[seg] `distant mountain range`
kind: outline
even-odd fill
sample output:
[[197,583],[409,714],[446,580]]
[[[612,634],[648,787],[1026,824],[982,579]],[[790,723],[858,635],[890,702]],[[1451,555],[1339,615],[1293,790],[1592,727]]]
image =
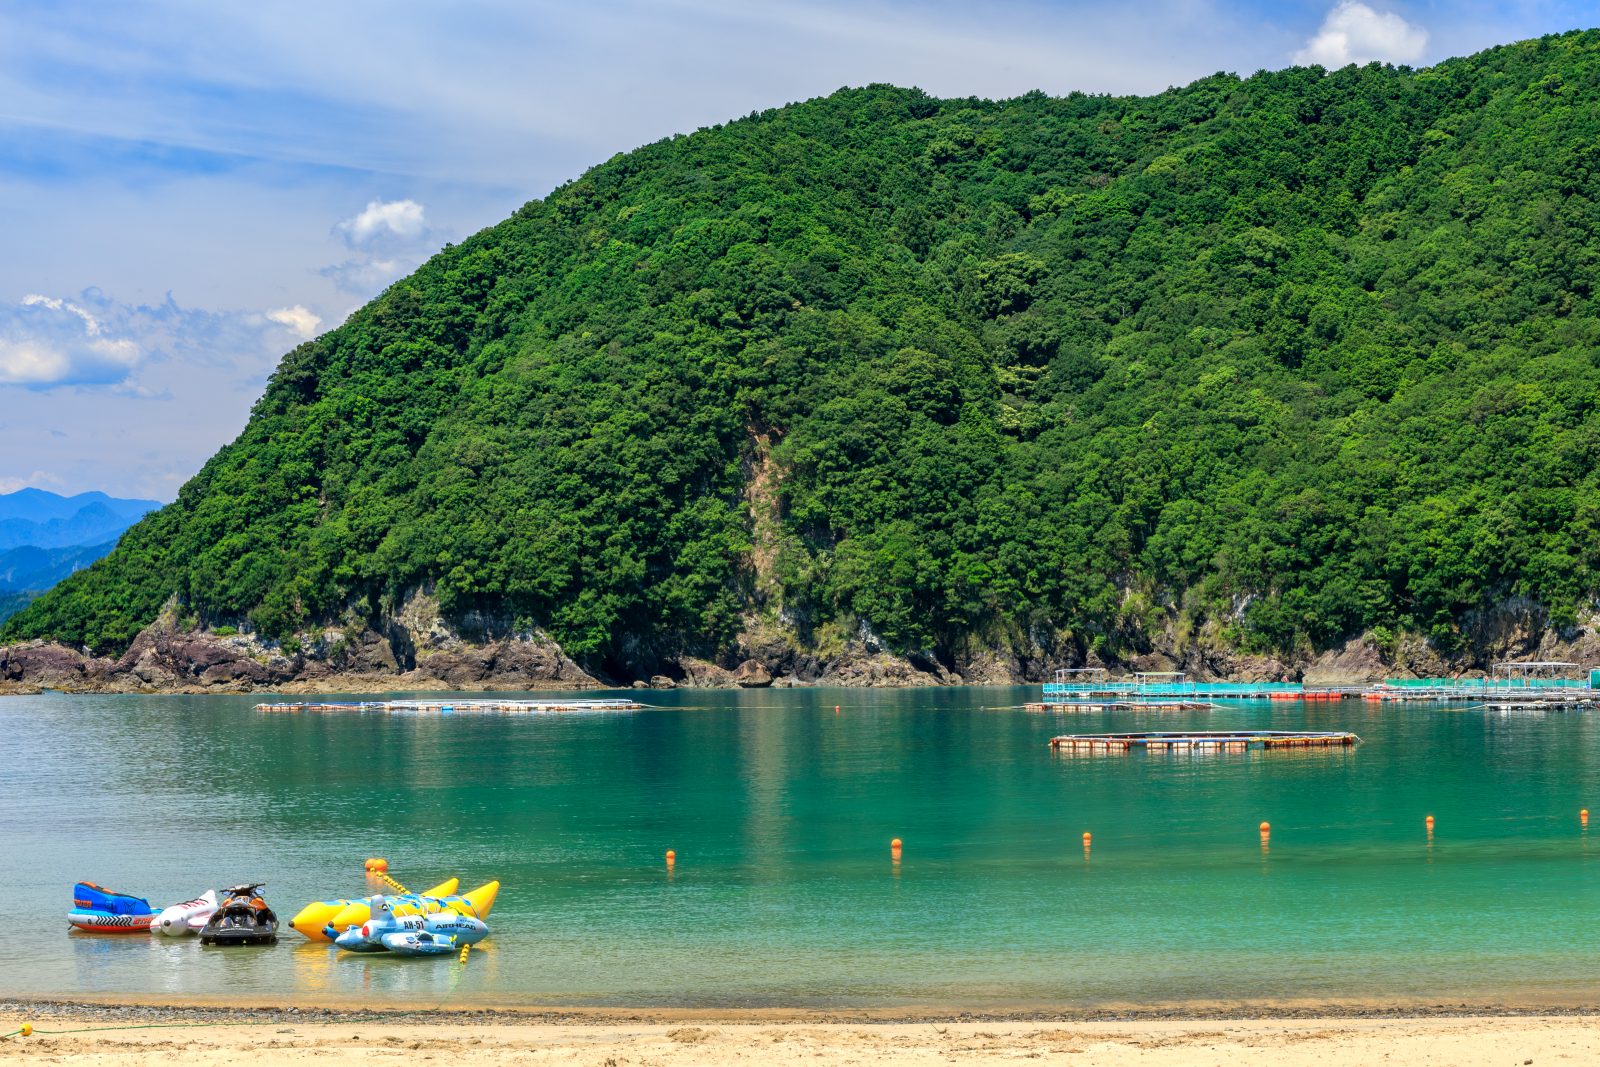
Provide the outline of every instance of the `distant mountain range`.
[[113,543],[118,535],[144,515],[161,506],[157,501],[113,498],[101,492],[89,492],[67,497],[39,489],[27,488],[0,496],[0,550],[29,546],[40,548],[60,548]]
[[28,488],[0,496],[0,620],[9,616],[68,575],[109,554],[121,533],[149,512],[161,506],[157,501],[113,498],[102,492],[90,492],[68,497],[38,489]]

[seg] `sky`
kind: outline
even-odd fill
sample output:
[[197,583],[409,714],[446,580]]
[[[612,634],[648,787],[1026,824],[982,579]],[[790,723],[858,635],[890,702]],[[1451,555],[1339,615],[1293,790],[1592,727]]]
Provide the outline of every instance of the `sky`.
[[0,493],[26,487],[170,500],[213,452],[236,436],[282,354],[333,326],[447,242],[459,241],[620,151],[760,110],[875,81],[918,86],[937,96],[1013,97],[1029,90],[1150,94],[1213,73],[1381,61],[1419,66],[1518,39],[1596,25],[1600,8],[1593,0],[995,0],[771,0],[455,0],[433,3],[363,0],[221,5],[214,0],[148,0],[78,4],[0,0]]

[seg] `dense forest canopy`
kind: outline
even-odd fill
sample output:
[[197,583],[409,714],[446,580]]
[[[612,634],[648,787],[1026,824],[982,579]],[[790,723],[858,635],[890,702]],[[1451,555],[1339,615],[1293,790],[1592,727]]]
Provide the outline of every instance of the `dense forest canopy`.
[[1371,628],[1419,632],[1450,649],[1468,612],[1516,596],[1571,626],[1600,591],[1600,30],[1519,43],[1423,70],[1372,66],[1213,76],[1150,98],[1031,94],[1007,101],[933,99],[916,90],[874,85],[759,114],[622,154],[431,260],[331,332],[287,354],[241,435],[103,561],[73,576],[4,626],[3,638],[51,637],[109,652],[125,646],[174,594],[201,620],[251,624],[277,638],[340,616],[382,617],[415,588],[433,588],[447,616],[478,612],[545,628],[575,657],[599,666],[722,648],[754,616],[780,620],[806,639],[821,626],[867,627],[891,647],[943,655],[963,641],[1045,631],[1102,651],[1136,646],[1154,627],[1211,624],[1242,649],[1316,649]]

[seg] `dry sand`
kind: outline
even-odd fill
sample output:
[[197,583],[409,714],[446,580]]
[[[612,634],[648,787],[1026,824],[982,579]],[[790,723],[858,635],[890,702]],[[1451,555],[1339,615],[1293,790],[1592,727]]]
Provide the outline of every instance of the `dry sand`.
[[701,1014],[686,1014],[676,1021],[626,1022],[620,1016],[580,1022],[537,1021],[506,1014],[451,1013],[434,1017],[373,1016],[357,1022],[334,1017],[250,1014],[247,1022],[193,1021],[215,1013],[118,1013],[102,1008],[20,1010],[14,1003],[0,1013],[0,1033],[9,1033],[31,1018],[36,1032],[0,1040],[0,1064],[39,1062],[151,1067],[185,1064],[262,1067],[314,1064],[318,1067],[409,1061],[503,1065],[575,1064],[601,1067],[689,1065],[946,1064],[1030,1061],[1114,1067],[1118,1065],[1273,1065],[1317,1067],[1346,1064],[1445,1065],[1543,1065],[1600,1062],[1600,1016],[1385,1017],[1039,1022],[898,1022],[718,1021]]

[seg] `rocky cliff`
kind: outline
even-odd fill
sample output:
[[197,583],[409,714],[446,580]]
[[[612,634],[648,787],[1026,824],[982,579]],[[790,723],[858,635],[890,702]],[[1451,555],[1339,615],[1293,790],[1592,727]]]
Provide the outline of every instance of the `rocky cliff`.
[[1057,666],[1102,666],[1114,672],[1182,670],[1197,680],[1300,681],[1313,686],[1361,685],[1390,677],[1433,677],[1480,674],[1499,659],[1542,659],[1600,666],[1600,615],[1566,631],[1552,627],[1537,606],[1519,599],[1473,616],[1472,645],[1447,655],[1419,636],[1368,632],[1333,649],[1284,657],[1240,654],[1213,640],[1171,626],[1148,640],[1145,652],[1122,658],[1077,655],[1071,643],[1001,638],[991,643],[970,642],[951,663],[888,651],[867,629],[806,645],[790,629],[753,619],[720,661],[680,655],[649,675],[596,676],[584,670],[543,631],[510,629],[478,616],[452,626],[441,617],[432,596],[418,592],[380,630],[359,624],[299,634],[287,642],[268,641],[254,634],[210,630],[182,617],[171,603],[120,657],[103,657],[56,642],[31,641],[0,648],[0,695],[50,690],[115,693],[268,691],[290,693],[460,690],[538,690],[612,687],[781,688],[801,686],[892,687],[1042,683]]

